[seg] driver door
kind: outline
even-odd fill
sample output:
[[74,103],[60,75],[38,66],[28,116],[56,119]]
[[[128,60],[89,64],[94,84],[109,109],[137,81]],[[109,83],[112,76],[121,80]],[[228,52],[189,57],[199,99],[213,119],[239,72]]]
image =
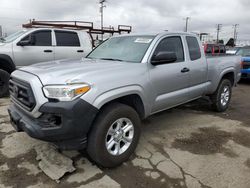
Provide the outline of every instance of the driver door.
[[34,41],[32,44],[28,44],[24,46],[22,46],[18,45],[18,41],[16,44],[13,44],[13,49],[15,62],[18,67],[23,66],[25,66],[41,62],[51,61],[54,60],[54,48],[52,45],[52,34],[51,30],[38,30],[40,31],[35,31],[29,34],[20,40],[29,40],[31,34],[32,36],[33,34]]
[[175,62],[167,63],[159,65],[151,65],[150,63],[150,68],[149,72],[153,88],[154,98],[154,103],[153,107],[152,112],[153,113],[175,106],[184,102],[188,100],[189,73],[188,69],[188,65],[185,60],[183,44],[182,38],[179,36],[170,36],[172,37],[167,37],[161,40],[158,44],[153,55],[154,56],[160,52],[175,52],[177,59]]

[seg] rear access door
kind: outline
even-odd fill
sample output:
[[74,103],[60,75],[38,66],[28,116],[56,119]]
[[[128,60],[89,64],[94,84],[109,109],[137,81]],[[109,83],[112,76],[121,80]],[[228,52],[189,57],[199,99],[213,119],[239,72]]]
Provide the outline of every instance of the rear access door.
[[86,56],[84,49],[81,46],[80,40],[77,32],[72,31],[54,30],[56,43],[55,48],[55,60],[66,59],[79,59]]
[[187,60],[188,67],[190,72],[190,79],[189,92],[189,96],[190,100],[202,96],[206,90],[206,89],[208,85],[207,78],[207,74],[208,70],[207,63],[205,55],[201,51],[201,47],[199,43],[197,38],[193,36],[186,36],[186,40],[189,57]]

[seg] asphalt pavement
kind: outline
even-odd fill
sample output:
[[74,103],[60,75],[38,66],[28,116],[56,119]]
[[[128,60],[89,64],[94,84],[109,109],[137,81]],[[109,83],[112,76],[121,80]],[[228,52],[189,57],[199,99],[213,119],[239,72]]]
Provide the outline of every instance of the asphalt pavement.
[[[18,133],[14,131],[9,122],[9,118],[6,110],[9,103],[9,98],[0,99],[0,188],[9,187],[49,188],[56,187],[65,188],[72,187],[105,187],[109,188],[118,187],[128,188],[135,187],[164,188],[173,187],[194,188],[199,187],[230,188],[250,188],[250,85],[250,81],[245,81],[240,83],[238,87],[234,88],[232,100],[229,110],[224,113],[216,113],[211,110],[209,101],[205,98],[187,104],[155,115],[143,121],[142,128],[142,135],[136,151],[131,157],[129,161],[118,167],[113,169],[104,169],[97,166],[90,161],[86,154],[75,151],[70,151],[59,153],[53,149],[46,149],[49,145],[45,143],[31,138],[24,133]],[[57,177],[61,177],[56,181]]]

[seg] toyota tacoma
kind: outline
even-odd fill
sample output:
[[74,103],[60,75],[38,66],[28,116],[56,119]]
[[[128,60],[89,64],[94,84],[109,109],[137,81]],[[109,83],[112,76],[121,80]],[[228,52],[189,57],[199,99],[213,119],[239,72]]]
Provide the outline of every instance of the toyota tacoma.
[[24,131],[31,137],[52,143],[62,150],[71,149],[81,150],[86,149],[90,157],[99,165],[105,167],[114,167],[127,160],[134,151],[138,143],[140,135],[140,121],[153,114],[186,103],[204,96],[209,96],[214,110],[222,113],[228,108],[232,93],[232,87],[236,85],[240,78],[240,56],[223,56],[206,58],[200,42],[196,35],[187,33],[174,33],[166,32],[159,34],[136,34],[111,37],[95,49],[85,58],[78,60],[62,60],[38,64],[22,68],[13,72],[10,81],[10,93],[12,103],[8,110],[13,127],[18,131]]

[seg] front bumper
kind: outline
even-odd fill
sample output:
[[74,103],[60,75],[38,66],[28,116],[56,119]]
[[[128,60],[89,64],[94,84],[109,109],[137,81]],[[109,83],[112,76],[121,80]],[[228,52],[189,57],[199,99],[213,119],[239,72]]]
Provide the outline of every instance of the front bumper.
[[42,115],[38,118],[32,117],[26,113],[24,111],[14,104],[11,104],[8,110],[10,116],[11,122],[16,131],[24,131],[30,136],[34,138],[53,143],[59,148],[64,150],[71,149],[85,149],[87,142],[87,135],[93,122],[95,117],[98,112],[98,109],[83,100],[80,98],[70,102],[48,102],[40,107],[39,111]]

